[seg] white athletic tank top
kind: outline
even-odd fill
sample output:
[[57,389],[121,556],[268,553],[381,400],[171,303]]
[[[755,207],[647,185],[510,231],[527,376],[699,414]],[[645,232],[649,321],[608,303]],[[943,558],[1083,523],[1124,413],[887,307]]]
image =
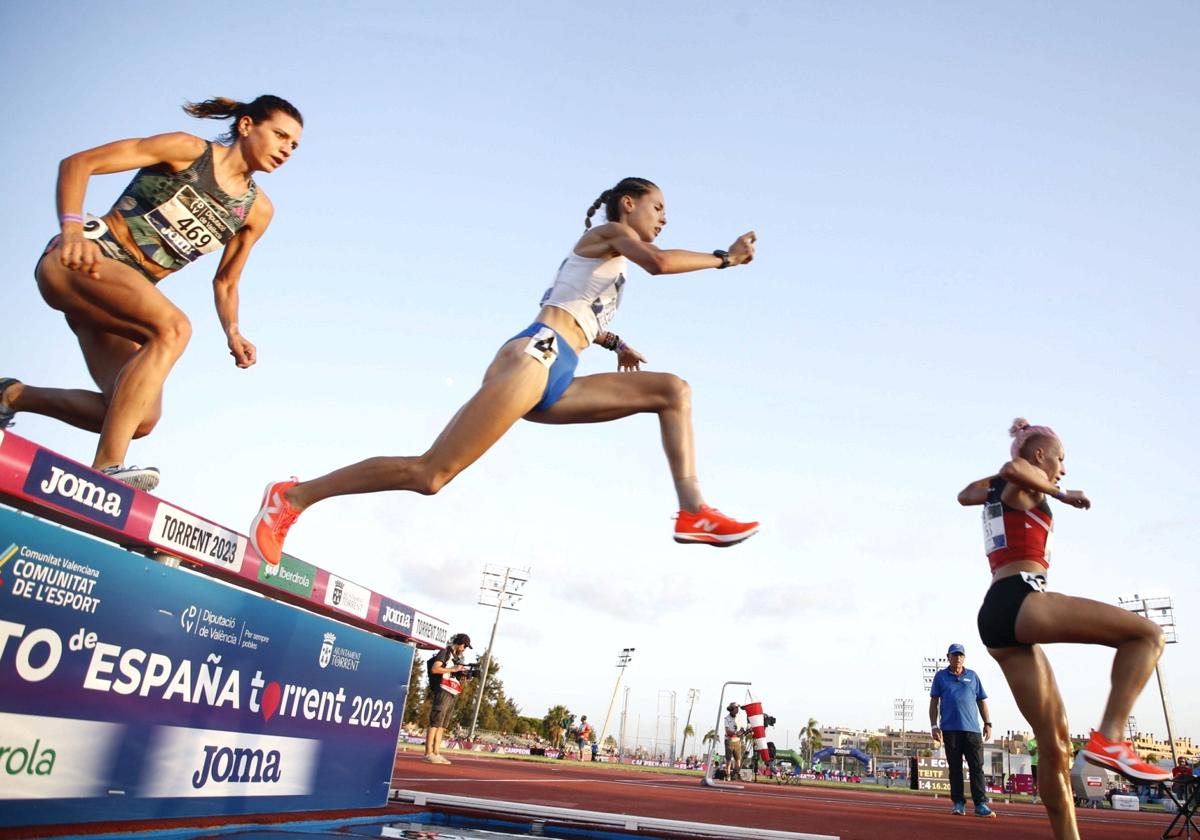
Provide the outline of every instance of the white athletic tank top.
[[553,284],[542,297],[541,305],[557,307],[570,313],[583,331],[589,343],[611,322],[620,304],[625,278],[626,258],[622,256],[606,259],[580,257],[572,251],[560,266]]

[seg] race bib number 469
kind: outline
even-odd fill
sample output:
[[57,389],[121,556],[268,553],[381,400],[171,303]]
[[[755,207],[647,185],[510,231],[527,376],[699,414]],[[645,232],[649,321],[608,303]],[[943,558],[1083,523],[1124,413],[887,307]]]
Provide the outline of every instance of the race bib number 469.
[[222,211],[215,208],[190,186],[185,185],[172,197],[143,216],[175,254],[184,260],[193,261],[202,255],[220,249],[235,231],[223,218]]

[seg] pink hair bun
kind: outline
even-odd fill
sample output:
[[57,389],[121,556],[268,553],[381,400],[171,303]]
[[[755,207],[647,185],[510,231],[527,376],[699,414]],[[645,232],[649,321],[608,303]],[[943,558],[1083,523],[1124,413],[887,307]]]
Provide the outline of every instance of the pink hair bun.
[[1032,437],[1046,437],[1058,439],[1056,432],[1050,426],[1032,425],[1024,418],[1019,417],[1014,420],[1008,432],[1014,439],[1010,451],[1013,458],[1018,457],[1022,448]]

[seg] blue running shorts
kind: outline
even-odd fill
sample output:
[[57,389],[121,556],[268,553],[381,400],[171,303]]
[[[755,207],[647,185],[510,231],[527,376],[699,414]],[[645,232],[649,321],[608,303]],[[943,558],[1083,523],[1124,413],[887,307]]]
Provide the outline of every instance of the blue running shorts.
[[526,337],[532,338],[525,348],[525,352],[537,359],[549,369],[549,377],[541,400],[532,410],[543,411],[553,406],[561,397],[573,380],[578,363],[578,355],[572,346],[553,329],[539,322],[535,322],[508,341]]

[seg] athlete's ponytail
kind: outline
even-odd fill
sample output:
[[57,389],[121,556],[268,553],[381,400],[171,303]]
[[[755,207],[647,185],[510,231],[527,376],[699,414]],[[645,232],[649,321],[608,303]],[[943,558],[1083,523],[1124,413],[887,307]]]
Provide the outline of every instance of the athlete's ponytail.
[[222,119],[232,118],[233,122],[227,131],[219,137],[222,142],[232,143],[237,137],[237,125],[241,118],[248,116],[254,124],[259,124],[278,111],[291,117],[303,126],[303,118],[299,111],[289,102],[277,96],[265,94],[248,103],[243,103],[226,97],[217,97],[197,103],[189,102],[182,107],[184,111],[195,118]]
[[1051,427],[1039,425],[1031,425],[1027,419],[1018,417],[1014,420],[1008,434],[1014,439],[1010,451],[1013,458],[1022,457],[1027,446],[1041,439],[1047,439],[1059,440],[1058,435]]
[[620,214],[620,199],[625,196],[639,197],[658,187],[652,182],[645,179],[633,177],[628,177],[621,180],[616,186],[601,193],[588,210],[585,219],[585,229],[590,229],[592,225],[592,218],[597,210],[603,205],[607,221],[616,221]]

